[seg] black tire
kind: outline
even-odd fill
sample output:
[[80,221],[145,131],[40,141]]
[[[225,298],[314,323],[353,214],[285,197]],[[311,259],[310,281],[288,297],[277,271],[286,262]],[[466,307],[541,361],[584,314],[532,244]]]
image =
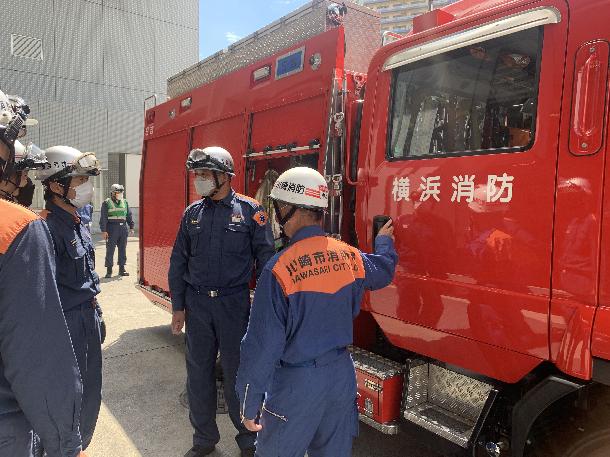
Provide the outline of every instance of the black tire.
[[603,386],[594,386],[590,388],[589,403],[590,407],[585,412],[575,409],[573,401],[563,401],[544,416],[536,423],[530,436],[529,444],[526,448],[525,457],[610,457],[610,388]]

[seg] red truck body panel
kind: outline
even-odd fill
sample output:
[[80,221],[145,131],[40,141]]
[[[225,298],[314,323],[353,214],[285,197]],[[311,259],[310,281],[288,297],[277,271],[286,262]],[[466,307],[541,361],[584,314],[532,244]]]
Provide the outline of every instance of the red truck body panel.
[[[323,170],[323,152],[326,146],[333,85],[333,81],[342,81],[346,72],[344,63],[345,35],[342,26],[330,30],[205,85],[147,111],[145,128],[141,182],[141,205],[144,210],[140,221],[141,229],[140,284],[162,293],[154,296],[156,302],[170,308],[167,276],[171,251],[184,207],[197,199],[192,182],[193,176],[186,173],[185,162],[189,151],[194,148],[217,145],[234,152],[236,176],[232,184],[235,191],[253,196],[257,189],[269,164],[281,170],[289,167],[290,160],[297,154],[290,152],[254,157],[248,169],[244,155],[249,152],[260,153],[268,148],[274,151],[280,145],[295,144],[301,148],[316,140],[320,147],[310,150],[312,165]],[[302,48],[306,51],[303,71],[282,79],[274,79],[276,61],[280,56]],[[371,44],[361,49],[354,46],[349,60],[355,64],[367,61],[378,46]],[[351,103],[357,95],[365,78],[351,72],[347,85],[352,92],[347,98]],[[368,35],[372,44],[379,32],[373,26],[357,31],[361,37],[352,36],[353,43]],[[254,71],[269,65],[270,77],[257,81],[253,79]],[[321,54],[321,63],[315,69],[308,61],[313,54]],[[353,214],[346,213],[344,228],[353,223]],[[184,100],[189,100],[189,106],[183,106]]]
[[[601,244],[606,140],[603,135],[594,155],[575,155],[570,149],[573,74],[582,70],[574,57],[579,47],[594,40],[608,40],[608,31],[600,12],[609,2],[573,2],[553,1],[475,2],[461,1],[444,9],[456,18],[436,28],[418,33],[382,48],[373,59],[369,70],[363,129],[359,161],[358,207],[363,211],[356,221],[358,235],[366,250],[372,248],[371,220],[378,213],[393,216],[400,262],[393,286],[371,294],[367,307],[393,344],[503,381],[516,382],[541,362],[548,359],[568,374],[585,379],[591,378],[591,334],[598,301],[598,285],[604,288],[598,267]],[[498,18],[541,7],[553,7],[561,13],[561,22],[544,26],[535,139],[532,145],[521,152],[391,161],[386,158],[392,79],[392,71],[383,71],[383,63],[398,51],[462,31]],[[468,205],[450,201],[454,176],[475,175],[475,185],[485,184],[487,176],[506,173],[515,178],[512,199],[495,219],[478,220]],[[509,240],[499,256],[476,257],[468,249],[470,243],[489,231]],[[440,176],[441,199],[419,202],[421,177]],[[412,197],[395,203],[391,198],[394,178],[410,177]],[[607,106],[604,89],[599,103],[584,114],[598,118],[604,133],[607,129]],[[596,326],[595,345],[608,341],[608,331],[603,328],[604,313]],[[602,49],[600,55],[601,69],[608,66]],[[587,184],[585,189],[570,187],[571,182]],[[606,74],[601,74],[602,84],[607,88]]]
[[[348,72],[344,65],[344,28],[331,30],[147,111],[142,179],[141,285],[166,292],[169,257],[183,205],[197,199],[183,166],[190,148],[219,145],[235,152],[237,175],[234,184],[237,191],[253,195],[270,163],[282,170],[290,166],[291,153],[245,159],[245,154],[292,143],[302,146],[317,138],[321,148],[311,153],[319,170],[324,171],[324,155],[331,126],[333,83],[346,81],[346,169],[350,164],[357,103],[366,80],[366,92],[355,175],[345,172],[342,237],[350,242],[353,224],[360,249],[372,251],[372,219],[378,215],[390,215],[395,223],[396,247],[400,257],[395,279],[389,287],[369,294],[356,323],[356,345],[371,346],[377,325],[394,346],[509,383],[516,383],[543,362],[550,362],[569,375],[590,380],[593,357],[610,359],[610,213],[609,165],[606,160],[608,140],[608,54],[610,35],[607,23],[608,0],[481,1],[462,0],[418,21],[418,32],[383,47],[372,57],[367,75]],[[551,8],[561,19],[538,29],[535,74],[538,79],[532,141],[520,139],[521,129],[510,128],[511,146],[488,151],[415,158],[388,158],[396,70],[384,70],[384,64],[396,54],[498,20],[541,8]],[[302,47],[322,54],[322,64],[316,71],[306,64],[303,71],[288,78],[253,82],[252,73],[268,64],[272,72],[277,56]],[[462,199],[453,193],[461,178],[473,176],[475,199]],[[504,179],[504,198],[492,201],[479,197],[477,191],[495,192],[494,182]],[[426,183],[431,177],[440,183],[438,198],[422,198]],[[396,180],[410,183],[409,190],[396,199]],[[512,83],[509,63],[498,77]],[[190,108],[180,104],[191,96]]]

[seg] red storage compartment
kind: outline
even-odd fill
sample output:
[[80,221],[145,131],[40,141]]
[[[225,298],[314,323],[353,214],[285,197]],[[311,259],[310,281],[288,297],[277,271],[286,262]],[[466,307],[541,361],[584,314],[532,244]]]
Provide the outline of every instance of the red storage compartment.
[[398,425],[404,380],[404,367],[398,363],[359,348],[351,348],[351,350],[356,372],[358,391],[358,406],[360,417],[362,421],[387,434],[396,434],[398,430]]

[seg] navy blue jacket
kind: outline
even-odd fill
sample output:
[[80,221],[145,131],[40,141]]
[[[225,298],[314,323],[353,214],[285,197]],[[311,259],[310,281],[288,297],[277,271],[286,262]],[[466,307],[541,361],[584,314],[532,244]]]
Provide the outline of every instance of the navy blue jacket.
[[379,235],[375,241],[375,254],[366,254],[334,238],[326,237],[320,226],[309,226],[301,229],[294,235],[289,246],[269,261],[259,279],[255,293],[247,332],[241,344],[240,366],[237,377],[236,388],[240,401],[242,418],[254,419],[260,410],[266,394],[271,387],[274,371],[280,361],[292,364],[301,364],[311,361],[332,350],[344,348],[353,342],[353,320],[358,314],[365,289],[373,290],[385,287],[392,281],[398,257],[391,238]]
[[74,457],[79,454],[81,445],[79,426],[82,388],[78,369],[65,320],[61,308],[56,282],[52,240],[46,224],[32,213],[25,215],[25,224],[18,222],[27,210],[21,207],[16,211],[5,201],[0,202],[0,237],[0,415],[22,411],[41,439],[49,457]]
[[251,278],[255,259],[258,275],[275,252],[272,233],[263,207],[254,199],[231,191],[224,199],[216,202],[209,198],[197,201],[186,209],[181,222],[171,256],[168,278],[171,293],[173,310],[185,310],[185,293],[188,286],[201,286],[217,289],[247,286]]
[[57,283],[63,309],[67,311],[86,302],[91,302],[100,291],[99,282],[99,277],[95,271],[95,253],[90,233],[79,219],[53,203],[48,203],[45,217],[54,242],[57,267]]
[[76,210],[81,220],[85,226],[87,226],[92,223],[93,213],[93,206],[92,204],[88,204],[83,207]]

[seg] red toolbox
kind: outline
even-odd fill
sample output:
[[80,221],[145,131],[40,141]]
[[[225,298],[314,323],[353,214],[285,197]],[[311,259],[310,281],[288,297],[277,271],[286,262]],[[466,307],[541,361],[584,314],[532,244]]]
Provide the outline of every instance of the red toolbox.
[[403,388],[404,378],[403,374],[404,370],[403,366],[398,363],[375,354],[352,346],[351,351],[356,371],[358,390],[358,407],[361,420],[386,434],[396,434],[398,430],[398,424]]

